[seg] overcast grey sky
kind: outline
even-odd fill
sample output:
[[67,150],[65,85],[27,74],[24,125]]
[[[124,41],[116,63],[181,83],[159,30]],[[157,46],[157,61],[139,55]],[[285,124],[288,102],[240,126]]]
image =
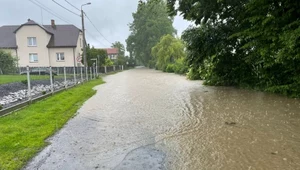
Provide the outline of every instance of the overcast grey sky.
[[[101,33],[105,36],[108,41],[107,42],[86,19],[85,23],[87,32],[87,41],[92,45],[96,47],[110,47],[112,42],[119,41],[125,44],[125,40],[128,36],[130,32],[129,31],[128,24],[133,21],[132,15],[137,9],[138,0],[67,0],[75,6],[79,8],[83,3],[91,2],[92,4],[88,6],[83,6],[84,10],[88,16]],[[80,17],[73,14],[60,7],[51,0],[0,0],[1,5],[0,8],[0,26],[5,25],[19,25],[25,23],[29,18],[41,24],[49,25],[51,18],[55,20],[56,24],[69,24],[50,13],[43,9],[43,10],[31,1],[44,6],[44,7],[49,9],[55,14],[66,20],[81,29],[81,21]],[[178,31],[179,36],[187,27],[190,23],[182,19],[182,17],[177,16],[174,21],[174,26]],[[54,0],[69,9],[79,14],[81,13],[71,6],[64,0]]]

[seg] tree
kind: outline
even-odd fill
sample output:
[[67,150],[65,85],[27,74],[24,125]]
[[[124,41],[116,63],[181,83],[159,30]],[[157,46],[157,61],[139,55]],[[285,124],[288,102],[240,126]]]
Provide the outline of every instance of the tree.
[[165,71],[169,63],[170,64],[174,64],[177,59],[184,58],[185,56],[184,48],[184,44],[181,41],[181,40],[175,38],[171,35],[168,34],[168,35],[163,36],[159,42],[152,48],[152,56],[154,56],[156,61],[156,68],[161,70]]
[[134,35],[132,33],[126,40],[127,47],[126,48],[129,53],[129,57],[135,57],[134,49],[135,49],[134,39]]
[[168,0],[168,5],[171,15],[175,15],[179,11],[185,19],[195,22],[196,26],[185,31],[182,38],[186,42],[188,54],[187,61],[191,67],[192,75],[198,74],[198,77],[205,79],[207,84],[218,85],[231,85],[244,86],[300,97],[300,79],[299,75],[300,69],[300,23],[299,19],[300,13],[299,9],[300,5],[299,1],[283,0],[285,1],[271,0],[231,0],[227,1],[213,0],[209,1],[201,0],[188,0],[184,1],[176,0]]
[[15,73],[16,70],[17,60],[14,56],[10,55],[12,54],[1,50],[0,51],[0,74],[8,74]]
[[91,49],[89,44],[88,43],[87,48],[87,56],[88,64],[89,66],[93,66],[93,63],[96,62],[90,59],[97,59],[98,61],[98,66],[100,67],[105,65],[106,58],[108,58],[106,50],[101,49],[97,49],[93,47]]
[[151,55],[151,50],[160,39],[163,36],[167,34],[172,34],[176,32],[172,25],[173,19],[168,16],[166,4],[164,0],[149,0],[145,2],[143,1],[139,1],[137,12],[133,13],[133,17],[134,21],[130,25],[130,29],[131,33],[127,40],[126,39],[127,44],[127,48],[132,57],[132,55],[146,66],[153,66],[150,61],[155,64]]
[[298,16],[300,15],[300,1],[289,1],[287,0],[283,1],[269,0],[271,1],[263,0],[259,1],[255,0],[246,4],[245,18],[244,22],[249,22],[251,26],[234,35],[239,38],[252,40],[246,43],[243,48],[249,50],[248,61],[255,66],[260,84],[267,88],[266,90],[300,97],[300,75],[299,77],[300,69],[300,21]]
[[114,64],[112,60],[108,58],[105,58],[105,62],[104,66],[113,66]]
[[123,44],[121,42],[117,41],[114,43],[113,43],[111,47],[113,48],[117,48],[119,51],[119,57],[122,56],[120,57],[125,57],[125,48]]
[[126,64],[128,67],[135,67],[136,66],[136,62],[134,58],[132,57],[127,56],[126,59],[127,59]]

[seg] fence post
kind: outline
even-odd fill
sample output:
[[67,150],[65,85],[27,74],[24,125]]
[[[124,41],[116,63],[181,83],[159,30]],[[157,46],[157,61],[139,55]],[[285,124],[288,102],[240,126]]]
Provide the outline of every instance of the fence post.
[[93,78],[92,67],[90,67],[90,78],[92,81]]
[[54,91],[53,80],[52,67],[51,66],[49,67],[50,73],[50,83],[51,93],[53,94]]
[[94,67],[94,79],[96,79],[97,75],[97,69],[98,68]]
[[82,65],[80,68],[81,80],[82,84],[83,82],[83,71],[82,73],[83,69],[82,71]]
[[122,64],[122,70],[124,70],[124,66]]
[[89,78],[88,77],[88,68],[89,67],[85,66],[85,69],[86,73],[85,71],[86,75],[86,80],[87,82]]
[[27,93],[28,101],[31,102],[31,88],[30,77],[30,73],[29,66],[27,66],[27,78],[28,92]]
[[115,65],[113,67],[113,71],[115,71],[116,70]]
[[77,84],[76,81],[77,83],[76,76],[76,70],[74,65],[73,70],[73,74],[75,86]]
[[107,72],[107,66],[104,66],[104,71],[106,75]]
[[67,89],[67,85],[66,74],[66,67],[64,65],[64,81],[65,89]]
[[98,65],[97,64],[99,63],[97,63],[95,69],[95,73],[97,77],[98,75]]

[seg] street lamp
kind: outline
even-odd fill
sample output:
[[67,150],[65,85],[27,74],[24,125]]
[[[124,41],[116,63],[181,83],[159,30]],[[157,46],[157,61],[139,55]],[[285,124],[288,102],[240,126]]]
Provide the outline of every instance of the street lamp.
[[88,3],[81,5],[81,9],[82,11],[82,7],[86,5],[91,5],[91,2],[88,2]]
[[85,34],[84,19],[84,13],[82,7],[87,5],[91,5],[91,4],[89,1],[88,3],[81,5],[81,12],[82,24],[83,40],[82,39],[83,43],[83,51],[84,63],[86,70],[85,68],[86,72],[86,78],[88,81],[88,66],[86,54],[86,47]]

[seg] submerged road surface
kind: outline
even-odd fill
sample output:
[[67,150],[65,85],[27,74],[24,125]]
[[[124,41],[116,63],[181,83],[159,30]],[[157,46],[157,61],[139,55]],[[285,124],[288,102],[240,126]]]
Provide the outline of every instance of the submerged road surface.
[[188,81],[185,77],[142,68],[131,70],[105,77],[106,84],[96,87],[98,93],[87,101],[79,111],[78,115],[71,120],[59,133],[49,140],[50,145],[34,158],[25,169],[56,169],[66,170],[83,169],[148,170],[155,169],[186,170],[213,170],[218,169],[239,170],[243,169],[250,170],[254,169],[287,170],[300,169],[300,100],[292,99],[266,93],[219,87],[208,87],[201,85],[201,81]]

